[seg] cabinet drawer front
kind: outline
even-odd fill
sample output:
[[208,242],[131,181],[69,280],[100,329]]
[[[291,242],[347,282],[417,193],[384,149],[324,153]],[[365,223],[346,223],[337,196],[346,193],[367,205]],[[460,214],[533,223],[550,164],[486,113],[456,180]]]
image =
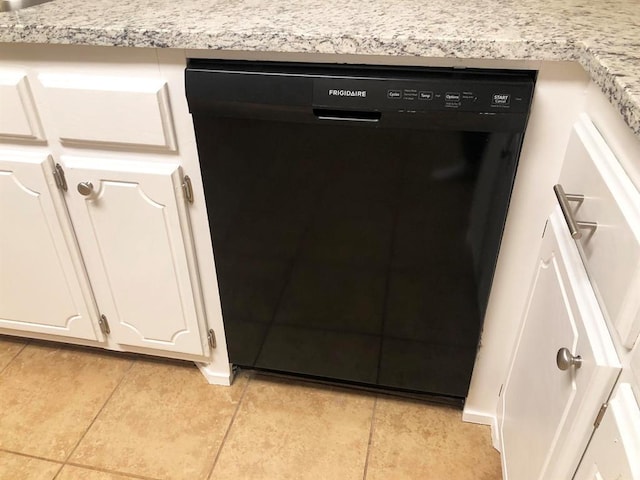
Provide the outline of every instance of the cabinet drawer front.
[[42,140],[44,136],[41,125],[26,75],[20,72],[2,71],[0,75],[0,137],[13,138],[25,140]]
[[622,344],[629,348],[633,346],[640,330],[640,244],[640,194],[635,188],[597,130],[587,116],[583,116],[576,125],[569,143],[567,153],[560,180],[567,194],[584,195],[583,201],[570,201],[570,207],[577,222],[597,222],[597,229],[581,229],[582,237],[577,241],[582,258],[605,316],[618,332]]
[[174,151],[176,147],[173,122],[170,109],[166,83],[159,79],[43,74],[39,78],[45,89],[50,114],[57,128],[57,134],[63,144],[100,147],[104,146],[150,148],[154,150],[165,150]]

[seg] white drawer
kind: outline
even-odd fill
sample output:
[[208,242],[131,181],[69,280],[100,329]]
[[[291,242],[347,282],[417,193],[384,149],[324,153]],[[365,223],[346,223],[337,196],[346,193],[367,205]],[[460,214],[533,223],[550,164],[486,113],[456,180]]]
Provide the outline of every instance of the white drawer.
[[51,118],[54,123],[57,135],[63,144],[96,147],[108,147],[125,148],[138,147],[174,151],[176,147],[173,121],[169,102],[167,86],[163,80],[152,78],[118,77],[56,74],[40,74],[39,79],[43,86]]
[[27,140],[43,140],[44,136],[37,110],[34,103],[27,76],[23,73],[18,71],[0,71],[0,138]]
[[578,222],[597,222],[597,229],[580,229],[582,236],[577,242],[586,268],[604,314],[617,331],[621,342],[626,348],[631,348],[638,337],[640,324],[640,194],[635,188],[602,137],[587,116],[583,115],[575,126],[568,147],[564,165],[560,177],[560,183],[567,194],[584,195],[583,201],[569,201],[569,208]]
[[640,452],[640,408],[629,384],[623,383],[618,386],[599,425],[594,434],[573,480],[617,479],[640,480],[640,462],[638,458],[638,452]]

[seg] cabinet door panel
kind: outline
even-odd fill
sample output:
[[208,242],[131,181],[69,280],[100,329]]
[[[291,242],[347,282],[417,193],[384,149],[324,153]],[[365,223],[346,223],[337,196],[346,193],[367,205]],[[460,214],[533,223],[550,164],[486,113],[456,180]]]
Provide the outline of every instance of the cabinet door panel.
[[[205,354],[200,334],[197,303],[198,299],[198,279],[189,265],[187,254],[190,238],[181,186],[181,172],[177,165],[112,161],[102,162],[94,160],[63,157],[70,188],[68,203],[72,219],[91,278],[99,308],[107,316],[113,340],[122,345],[201,355]],[[80,182],[91,182],[94,192],[83,197],[76,187]]]
[[[61,211],[62,205],[52,177],[53,166],[49,160],[40,156],[32,157],[0,151],[0,276],[0,328],[66,336],[95,340],[102,338],[95,328],[96,314],[91,303],[90,290],[80,263],[77,247],[65,212]],[[58,196],[58,207],[53,199]]]
[[[570,478],[588,441],[595,416],[611,390],[620,369],[615,351],[577,250],[566,230],[561,213],[557,210],[549,219],[525,317],[508,377],[503,389],[500,408],[503,469],[507,480],[545,480],[555,478]],[[580,355],[582,362],[579,368],[573,367],[561,372],[556,363],[556,354],[560,348],[567,348],[574,355]]]
[[635,480],[640,480],[640,409],[629,384],[621,384],[617,389],[601,422],[592,439],[573,480],[614,480],[618,479]]

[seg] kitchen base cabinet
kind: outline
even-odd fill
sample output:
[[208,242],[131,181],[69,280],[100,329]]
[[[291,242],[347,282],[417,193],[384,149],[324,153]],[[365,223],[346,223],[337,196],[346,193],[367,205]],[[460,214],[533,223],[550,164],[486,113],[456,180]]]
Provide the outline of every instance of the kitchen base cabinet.
[[[195,361],[210,383],[229,384],[232,376],[226,350],[209,229],[192,122],[184,94],[185,52],[180,50],[91,47],[64,45],[13,45],[0,51],[0,298],[0,333]],[[59,163],[66,175],[67,191],[57,189],[52,170]],[[183,173],[189,173],[191,189],[182,186],[189,183]]]
[[640,480],[640,410],[630,384],[623,383],[618,386],[598,427],[591,440],[579,467],[573,480]]
[[501,434],[503,469],[505,480],[535,480],[568,479],[573,475],[593,429],[593,423],[602,404],[606,402],[620,370],[615,350],[578,252],[558,207],[550,217],[545,232],[528,304],[509,373],[501,393],[498,410]]
[[[498,402],[504,477],[511,479],[553,479],[602,480],[637,479],[640,462],[638,440],[640,433],[639,409],[633,395],[634,387],[640,393],[640,382],[633,375],[634,350],[638,352],[638,333],[640,329],[640,195],[618,160],[618,154],[640,154],[640,145],[635,138],[619,141],[628,133],[625,126],[613,128],[610,115],[598,116],[600,128],[595,127],[592,117],[582,114],[574,125],[567,147],[562,169],[554,189],[559,206],[549,219],[528,308],[525,313],[511,368]],[[563,384],[543,373],[536,356],[543,350],[545,358],[562,347],[557,338],[564,334],[567,349],[558,361],[569,369]],[[626,147],[614,154],[602,131],[617,145]],[[554,366],[545,364],[550,374]],[[614,387],[616,392],[606,406]],[[580,356],[572,367],[573,356]]]
[[112,341],[129,349],[141,348],[201,356],[208,353],[199,287],[193,251],[187,208],[187,181],[178,165],[167,163],[138,162],[133,160],[98,159],[63,156],[61,160],[69,186],[66,196],[70,215],[86,265],[102,319],[104,331]]
[[22,331],[99,341],[104,339],[97,326],[97,315],[72,229],[53,175],[55,167],[49,156],[44,153],[29,155],[23,152],[0,149],[0,331]]

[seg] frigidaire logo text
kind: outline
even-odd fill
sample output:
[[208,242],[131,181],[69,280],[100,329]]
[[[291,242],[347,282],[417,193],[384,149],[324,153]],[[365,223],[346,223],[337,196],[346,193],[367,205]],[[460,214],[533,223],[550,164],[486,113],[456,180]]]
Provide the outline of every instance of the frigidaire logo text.
[[347,90],[329,89],[328,92],[329,96],[352,97],[367,97],[367,91],[361,90]]

